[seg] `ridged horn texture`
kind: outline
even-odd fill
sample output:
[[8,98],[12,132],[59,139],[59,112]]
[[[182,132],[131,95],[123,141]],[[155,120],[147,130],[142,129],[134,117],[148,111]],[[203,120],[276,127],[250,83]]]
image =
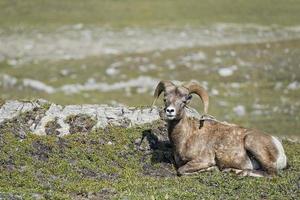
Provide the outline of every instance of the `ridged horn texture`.
[[207,114],[209,105],[209,96],[205,89],[197,83],[192,81],[184,85],[183,86],[189,90],[190,94],[197,94],[201,99],[204,105],[204,114]]
[[160,81],[157,86],[154,93],[154,100],[152,104],[152,106],[154,106],[156,102],[156,101],[159,97],[162,92],[166,90],[167,87],[174,86],[174,84],[170,81]]

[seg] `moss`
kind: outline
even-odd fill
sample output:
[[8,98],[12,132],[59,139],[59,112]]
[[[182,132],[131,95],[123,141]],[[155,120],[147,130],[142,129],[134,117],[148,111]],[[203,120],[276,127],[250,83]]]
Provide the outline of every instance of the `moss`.
[[41,108],[44,110],[49,110],[49,108],[50,108],[52,104],[50,103],[45,103],[41,105]]
[[99,130],[86,134],[79,134],[75,133],[61,138],[53,135],[41,136],[29,134],[21,141],[13,133],[3,133],[0,138],[0,195],[6,197],[13,196],[28,199],[39,197],[49,199],[84,199],[89,198],[108,199],[112,198],[121,199],[235,199],[299,199],[300,144],[296,143],[284,142],[285,147],[291,167],[279,173],[279,175],[271,179],[267,178],[258,179],[249,177],[240,177],[229,173],[213,172],[208,172],[186,177],[177,177],[172,162],[171,149],[166,138],[166,134],[161,124],[127,129],[119,127],[109,127],[103,130]]
[[68,117],[68,118],[64,121],[70,125],[69,133],[70,132],[71,134],[78,133],[85,133],[90,132],[95,125],[96,125],[96,121],[89,116],[84,114],[79,114],[77,115],[72,115]]

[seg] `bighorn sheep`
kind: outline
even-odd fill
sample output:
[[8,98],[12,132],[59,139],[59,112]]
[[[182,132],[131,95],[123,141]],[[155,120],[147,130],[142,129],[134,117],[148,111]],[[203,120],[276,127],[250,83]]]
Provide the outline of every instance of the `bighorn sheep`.
[[170,141],[173,147],[173,153],[178,175],[185,175],[201,171],[216,169],[227,171],[233,171],[241,175],[256,176],[272,175],[277,173],[278,170],[283,169],[287,166],[287,159],[282,144],[276,137],[265,134],[260,131],[241,127],[237,125],[224,122],[220,122],[212,118],[202,118],[201,120],[187,117],[185,109],[191,99],[193,94],[198,94],[204,105],[204,113],[207,114],[209,102],[209,97],[206,91],[195,82],[191,82],[182,86],[177,86],[169,81],[160,81],[155,90],[154,97],[155,97],[154,104],[162,92],[164,92],[165,115],[168,127],[168,133]]

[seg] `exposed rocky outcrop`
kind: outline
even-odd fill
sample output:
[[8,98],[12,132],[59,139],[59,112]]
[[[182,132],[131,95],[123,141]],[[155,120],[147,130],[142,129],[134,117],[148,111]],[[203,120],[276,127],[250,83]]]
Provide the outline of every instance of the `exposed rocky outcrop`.
[[[86,133],[99,128],[104,128],[109,125],[116,126],[120,126],[125,128],[154,122],[163,118],[161,109],[156,107],[151,108],[149,107],[138,108],[121,106],[117,107],[113,107],[106,105],[69,105],[65,106],[59,105],[41,99],[29,102],[21,101],[6,101],[0,108],[0,132],[12,132],[17,136],[23,139],[28,132],[40,135],[54,135],[61,136],[79,132]],[[200,118],[200,115],[195,110],[189,109],[188,111],[189,115]]]

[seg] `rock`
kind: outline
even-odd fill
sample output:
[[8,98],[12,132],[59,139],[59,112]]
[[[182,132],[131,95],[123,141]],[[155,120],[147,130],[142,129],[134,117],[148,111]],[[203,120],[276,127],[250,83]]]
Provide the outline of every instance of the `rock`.
[[229,67],[225,68],[227,67],[221,68],[218,70],[219,75],[223,77],[227,77],[233,75],[234,71],[238,69],[237,68],[236,66],[232,66],[230,67]]
[[221,68],[223,69],[219,69],[218,72],[220,76],[224,77],[231,76],[233,74],[233,70],[232,70],[229,68]]
[[[23,138],[29,132],[40,135],[54,135],[61,136],[73,133],[86,133],[99,128],[104,128],[109,125],[112,126],[118,126],[126,128],[154,122],[163,118],[162,110],[156,107],[150,108],[137,108],[122,106],[113,107],[106,105],[72,105],[62,106],[39,99],[31,102],[10,101],[5,102],[0,108],[0,132],[9,131],[16,132],[16,135],[23,133],[19,138]],[[188,115],[193,117],[200,118],[199,113],[190,107],[187,111]]]
[[46,84],[42,82],[37,80],[27,79],[23,79],[23,84],[25,87],[29,87],[36,90],[48,93],[50,94],[55,92],[55,88],[52,87],[47,85]]
[[218,90],[213,88],[211,91],[211,93],[214,97],[215,96],[219,95],[219,91]]
[[12,66],[16,66],[18,63],[19,62],[15,59],[9,59],[7,62],[8,65]]
[[19,115],[28,111],[31,111],[36,107],[42,106],[37,102],[39,101],[33,102],[28,102],[12,101],[8,101],[3,104],[0,109],[0,124],[6,120],[12,119]]
[[106,70],[106,74],[110,76],[113,76],[118,74],[119,72],[119,70],[115,68],[109,68],[107,69]]
[[11,87],[15,86],[17,84],[18,80],[18,79],[7,74],[0,74],[0,86],[3,86],[4,88]]
[[296,90],[300,88],[300,83],[297,81],[295,81],[291,83],[287,86],[287,89],[292,90]]
[[233,111],[239,116],[244,116],[246,113],[245,107],[243,105],[239,105],[235,107],[234,106]]
[[82,91],[92,91],[97,90],[103,92],[107,92],[129,88],[141,88],[143,92],[147,91],[152,90],[159,81],[159,80],[146,76],[141,76],[134,79],[131,79],[127,81],[121,81],[111,84],[110,84],[103,82],[91,82],[89,81],[82,85],[83,84],[76,84],[64,85],[61,87],[56,89],[55,91],[57,92],[61,91],[67,94],[74,93],[78,93]]

